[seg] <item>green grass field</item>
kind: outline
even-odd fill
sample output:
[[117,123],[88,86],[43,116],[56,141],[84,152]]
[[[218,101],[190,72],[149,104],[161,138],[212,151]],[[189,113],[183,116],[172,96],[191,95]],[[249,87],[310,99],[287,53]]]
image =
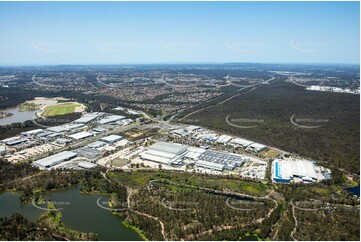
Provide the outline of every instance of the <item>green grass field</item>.
[[44,112],[43,115],[47,117],[59,115],[65,115],[63,114],[73,113],[75,110],[75,108],[80,106],[79,104],[69,103],[63,103],[65,104],[60,104],[47,107]]

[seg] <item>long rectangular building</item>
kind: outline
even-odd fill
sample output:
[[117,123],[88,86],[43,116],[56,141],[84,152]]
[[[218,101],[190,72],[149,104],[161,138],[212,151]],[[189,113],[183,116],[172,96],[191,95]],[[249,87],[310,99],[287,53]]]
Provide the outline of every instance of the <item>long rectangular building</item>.
[[110,115],[108,116],[107,116],[98,121],[99,124],[107,124],[115,122],[126,118],[125,116],[117,115]]
[[169,164],[176,159],[181,157],[184,156],[187,151],[187,147],[182,145],[178,144],[163,142],[159,142],[152,145],[145,151],[141,153],[140,157],[143,159],[152,161],[164,164]]
[[61,152],[33,162],[33,165],[38,167],[42,169],[48,169],[58,164],[68,160],[77,156],[77,154],[73,152],[68,151],[64,151],[62,152]]
[[75,140],[78,140],[90,137],[94,134],[87,132],[84,131],[82,132],[77,133],[67,136]]

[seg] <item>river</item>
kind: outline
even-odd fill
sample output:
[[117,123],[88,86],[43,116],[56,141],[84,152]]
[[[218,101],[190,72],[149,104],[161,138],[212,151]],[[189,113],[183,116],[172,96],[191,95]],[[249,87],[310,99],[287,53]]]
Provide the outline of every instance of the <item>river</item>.
[[4,118],[0,118],[0,126],[9,125],[13,123],[22,122],[36,118],[36,111],[28,111],[20,112],[18,108],[9,108],[11,109],[0,110],[2,112],[12,113],[13,115]]
[[[94,194],[86,195],[80,194],[80,186],[75,186],[51,192],[46,195],[46,199],[51,200],[57,205],[57,208],[64,208],[61,210],[62,216],[62,221],[64,225],[72,229],[84,232],[90,232],[98,234],[98,239],[107,241],[111,240],[128,241],[138,241],[143,239],[134,231],[123,226],[120,217],[114,215],[108,210],[100,208],[97,204],[97,200],[101,197],[101,201],[107,201],[108,197]],[[34,207],[30,204],[21,204],[19,199],[20,195],[16,193],[5,192],[5,193],[0,194],[0,217],[10,216],[16,212],[24,215],[30,220],[35,221],[44,211]],[[38,206],[46,207],[46,204]]]

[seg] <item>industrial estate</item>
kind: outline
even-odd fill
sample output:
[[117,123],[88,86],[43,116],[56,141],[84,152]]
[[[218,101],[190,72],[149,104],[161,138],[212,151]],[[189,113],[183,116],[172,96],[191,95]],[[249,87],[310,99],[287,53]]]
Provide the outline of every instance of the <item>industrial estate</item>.
[[[43,169],[86,169],[93,168],[99,165],[111,169],[134,170],[136,166],[143,168],[174,170],[221,175],[227,175],[231,174],[247,178],[261,180],[265,179],[267,169],[271,170],[273,182],[287,182],[302,183],[316,182],[331,178],[331,171],[318,165],[313,161],[304,159],[298,156],[293,156],[286,152],[277,149],[277,158],[270,158],[264,155],[269,150],[276,150],[263,144],[237,137],[222,134],[194,125],[173,124],[159,125],[164,129],[161,137],[148,137],[131,141],[118,134],[123,131],[138,128],[147,128],[148,124],[143,124],[139,119],[135,120],[122,116],[103,112],[83,113],[81,118],[77,119],[72,122],[57,126],[32,130],[21,133],[17,136],[1,140],[1,154],[7,161],[15,163],[25,161],[31,161],[33,165]],[[120,167],[111,162],[116,159],[120,159],[125,162]]]
[[278,2],[155,1],[63,2],[5,2],[0,2],[0,24],[2,36],[0,43],[0,241],[360,241],[360,3],[356,1]]

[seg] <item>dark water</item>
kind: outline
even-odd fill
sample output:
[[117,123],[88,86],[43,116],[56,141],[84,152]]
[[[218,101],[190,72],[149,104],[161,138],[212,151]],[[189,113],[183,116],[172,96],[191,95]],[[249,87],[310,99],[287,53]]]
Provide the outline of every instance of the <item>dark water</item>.
[[[46,197],[49,200],[53,201],[57,208],[64,208],[61,210],[62,216],[62,221],[64,225],[72,229],[84,232],[90,232],[98,234],[98,240],[128,240],[141,240],[140,236],[135,231],[126,228],[122,225],[122,221],[118,216],[114,215],[108,210],[100,208],[97,204],[97,200],[100,196],[102,201],[107,201],[108,197],[97,195],[83,195],[79,193],[79,186],[75,186],[70,188],[60,190],[48,193]],[[4,193],[0,195],[0,217],[9,216],[15,212],[19,212],[33,221],[44,212],[30,204],[21,205],[18,194],[10,193]],[[46,204],[38,206],[46,207]]]
[[354,186],[356,187],[347,188],[347,191],[353,194],[354,195],[358,196],[359,198],[360,194],[360,186]]
[[20,112],[18,108],[10,108],[12,109],[0,110],[3,112],[12,113],[13,115],[8,117],[2,118],[0,120],[0,126],[5,125],[9,125],[13,123],[21,122],[25,122],[25,121],[34,119],[36,116],[36,111],[28,111]]
[[241,196],[235,195],[222,193],[218,192],[208,191],[205,192],[213,195],[222,196],[228,198],[239,200],[252,201],[256,201],[252,198]]
[[36,208],[30,204],[21,204],[20,199],[20,195],[17,193],[4,192],[6,193],[0,193],[0,217],[9,217],[14,213],[18,213],[23,215],[32,221],[36,221],[37,219],[44,211],[40,210]]

